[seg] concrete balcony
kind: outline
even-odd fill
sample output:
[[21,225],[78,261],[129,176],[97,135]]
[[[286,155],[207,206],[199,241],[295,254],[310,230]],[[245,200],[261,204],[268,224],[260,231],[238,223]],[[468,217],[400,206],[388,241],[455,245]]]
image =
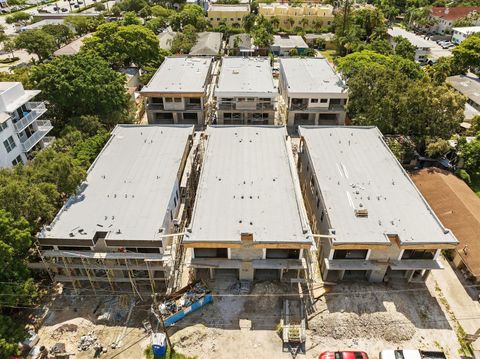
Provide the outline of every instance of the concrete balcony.
[[163,103],[149,103],[148,105],[147,103],[146,110],[149,111],[164,111],[164,107]]
[[33,147],[43,139],[53,128],[52,124],[47,120],[43,121],[37,120],[38,130],[33,133],[30,137],[22,136],[19,137],[23,148],[23,152],[27,152],[31,151]]
[[30,102],[26,104],[27,111],[24,112],[22,118],[14,124],[16,132],[20,133],[37,119],[46,112],[46,108],[44,102]]
[[308,103],[298,103],[296,104],[292,103],[290,107],[287,109],[290,111],[300,111],[320,113],[337,112],[341,112],[345,111],[345,105],[337,104],[331,104],[327,107],[309,106]]
[[237,102],[239,103],[232,102],[227,103],[218,103],[217,109],[223,111],[250,111],[248,112],[257,111],[275,111],[275,107],[274,103],[265,103],[243,102]]

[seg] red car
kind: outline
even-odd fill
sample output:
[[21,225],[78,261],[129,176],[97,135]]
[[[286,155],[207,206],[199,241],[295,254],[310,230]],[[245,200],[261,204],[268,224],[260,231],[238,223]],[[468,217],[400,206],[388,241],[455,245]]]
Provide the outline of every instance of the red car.
[[360,351],[341,351],[336,352],[324,352],[320,354],[319,359],[368,359],[368,355],[364,352]]

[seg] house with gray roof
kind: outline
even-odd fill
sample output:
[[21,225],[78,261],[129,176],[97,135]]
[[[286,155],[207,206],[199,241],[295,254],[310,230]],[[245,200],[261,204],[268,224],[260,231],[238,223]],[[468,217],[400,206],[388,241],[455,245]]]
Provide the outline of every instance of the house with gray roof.
[[223,34],[219,32],[202,32],[198,34],[197,42],[191,49],[189,55],[196,56],[218,56],[222,47]]

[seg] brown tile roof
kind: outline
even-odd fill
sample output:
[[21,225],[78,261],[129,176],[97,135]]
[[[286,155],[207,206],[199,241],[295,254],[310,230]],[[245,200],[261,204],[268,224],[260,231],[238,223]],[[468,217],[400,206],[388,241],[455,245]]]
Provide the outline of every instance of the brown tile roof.
[[450,8],[440,7],[432,7],[431,11],[431,15],[435,17],[439,17],[445,20],[449,21],[458,19],[466,16],[470,13],[474,11],[480,12],[480,6],[468,6],[466,7],[454,7]]
[[[464,263],[473,276],[480,278],[480,198],[460,179],[448,172],[434,168],[429,168],[418,171],[411,174],[412,179],[420,191],[441,221],[445,227],[451,229],[459,242],[457,252],[461,256]],[[467,245],[467,251],[464,250]]]

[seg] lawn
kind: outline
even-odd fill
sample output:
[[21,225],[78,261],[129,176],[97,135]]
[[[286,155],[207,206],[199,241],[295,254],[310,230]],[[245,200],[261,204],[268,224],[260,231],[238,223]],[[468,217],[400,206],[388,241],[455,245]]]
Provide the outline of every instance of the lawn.
[[323,51],[319,51],[329,62],[333,63],[335,58],[338,57],[336,50],[321,50]]

